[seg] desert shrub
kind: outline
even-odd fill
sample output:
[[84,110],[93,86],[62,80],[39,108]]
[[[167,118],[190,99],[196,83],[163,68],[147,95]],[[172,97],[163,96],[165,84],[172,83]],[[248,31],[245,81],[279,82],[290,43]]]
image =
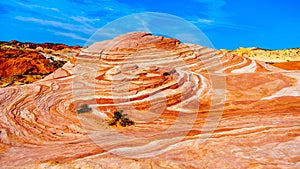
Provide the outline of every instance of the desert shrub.
[[130,126],[130,125],[134,125],[134,122],[133,121],[129,119],[127,114],[123,114],[123,110],[119,110],[115,112],[114,111],[114,115],[110,121],[108,121],[108,125],[113,126],[119,126],[119,125],[123,127]]
[[89,112],[93,109],[87,106],[89,105],[85,104],[82,104],[80,108],[81,109],[76,110],[77,113],[79,114],[80,113],[84,113]]
[[66,62],[67,61],[55,61],[51,63],[55,68],[59,68],[63,66]]

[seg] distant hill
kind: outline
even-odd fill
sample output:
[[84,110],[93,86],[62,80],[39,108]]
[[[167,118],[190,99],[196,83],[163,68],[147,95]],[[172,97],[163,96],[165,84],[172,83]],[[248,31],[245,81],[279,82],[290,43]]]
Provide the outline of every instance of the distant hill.
[[241,47],[235,50],[231,50],[221,49],[221,51],[230,52],[228,53],[239,55],[237,56],[242,56],[257,60],[268,62],[283,62],[296,61],[300,61],[300,48],[294,48],[278,50],[273,50],[258,48],[252,47],[254,48],[245,48]]

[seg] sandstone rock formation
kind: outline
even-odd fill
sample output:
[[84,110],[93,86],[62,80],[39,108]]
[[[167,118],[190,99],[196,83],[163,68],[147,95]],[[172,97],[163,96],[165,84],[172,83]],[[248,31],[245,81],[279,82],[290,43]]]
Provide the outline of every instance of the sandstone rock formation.
[[[129,33],[108,41],[99,42],[82,51],[80,55],[40,81],[28,85],[8,87],[0,90],[0,167],[5,168],[13,167],[26,168],[49,168],[53,167],[66,168],[202,168],[300,168],[300,162],[300,104],[300,76],[298,64],[289,65],[288,70],[283,62],[277,67],[267,63],[218,51],[197,45],[182,43],[176,39],[154,36],[148,33]],[[109,127],[107,122],[116,110],[123,110],[135,124],[127,127]],[[88,111],[78,111],[84,106]]]
[[49,74],[53,72],[58,68],[62,67],[70,58],[76,55],[79,51],[79,47],[74,45],[74,47],[61,44],[44,43],[42,44],[27,43],[23,43],[16,41],[12,41],[10,42],[4,42],[0,43],[0,87],[4,87],[12,85],[24,84],[31,83],[44,77]]
[[75,46],[69,46],[64,44],[54,43],[43,43],[39,44],[30,42],[26,42],[24,43],[14,40],[13,40],[9,42],[2,42],[2,45],[7,45],[13,47],[20,47],[24,48],[35,49],[39,47],[43,49],[50,49],[55,51],[59,50],[68,49],[80,49],[81,47],[77,45]]
[[257,60],[268,62],[283,62],[296,61],[300,61],[300,48],[295,48],[276,50],[271,50],[253,47],[254,48],[245,48],[241,47],[237,49],[229,51],[224,49],[221,50],[223,51],[240,56],[251,58]]

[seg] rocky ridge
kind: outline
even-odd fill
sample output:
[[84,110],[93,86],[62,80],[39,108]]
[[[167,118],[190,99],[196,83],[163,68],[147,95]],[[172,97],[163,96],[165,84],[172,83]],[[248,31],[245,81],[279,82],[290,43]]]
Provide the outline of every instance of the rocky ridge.
[[68,60],[76,55],[82,47],[76,46],[68,46],[63,44],[43,43],[44,44],[25,43],[19,42],[14,40],[10,42],[0,42],[0,83],[1,87],[24,84],[32,83],[40,79],[53,72],[57,69],[63,66]]

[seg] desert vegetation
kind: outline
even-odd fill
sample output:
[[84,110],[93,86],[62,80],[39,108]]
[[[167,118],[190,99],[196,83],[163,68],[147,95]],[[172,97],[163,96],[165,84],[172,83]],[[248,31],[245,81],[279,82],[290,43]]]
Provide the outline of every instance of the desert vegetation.
[[129,119],[127,114],[123,114],[123,110],[117,110],[119,111],[115,111],[114,114],[114,115],[111,120],[108,121],[108,125],[111,126],[120,126],[124,127],[134,125],[134,122],[133,121]]

